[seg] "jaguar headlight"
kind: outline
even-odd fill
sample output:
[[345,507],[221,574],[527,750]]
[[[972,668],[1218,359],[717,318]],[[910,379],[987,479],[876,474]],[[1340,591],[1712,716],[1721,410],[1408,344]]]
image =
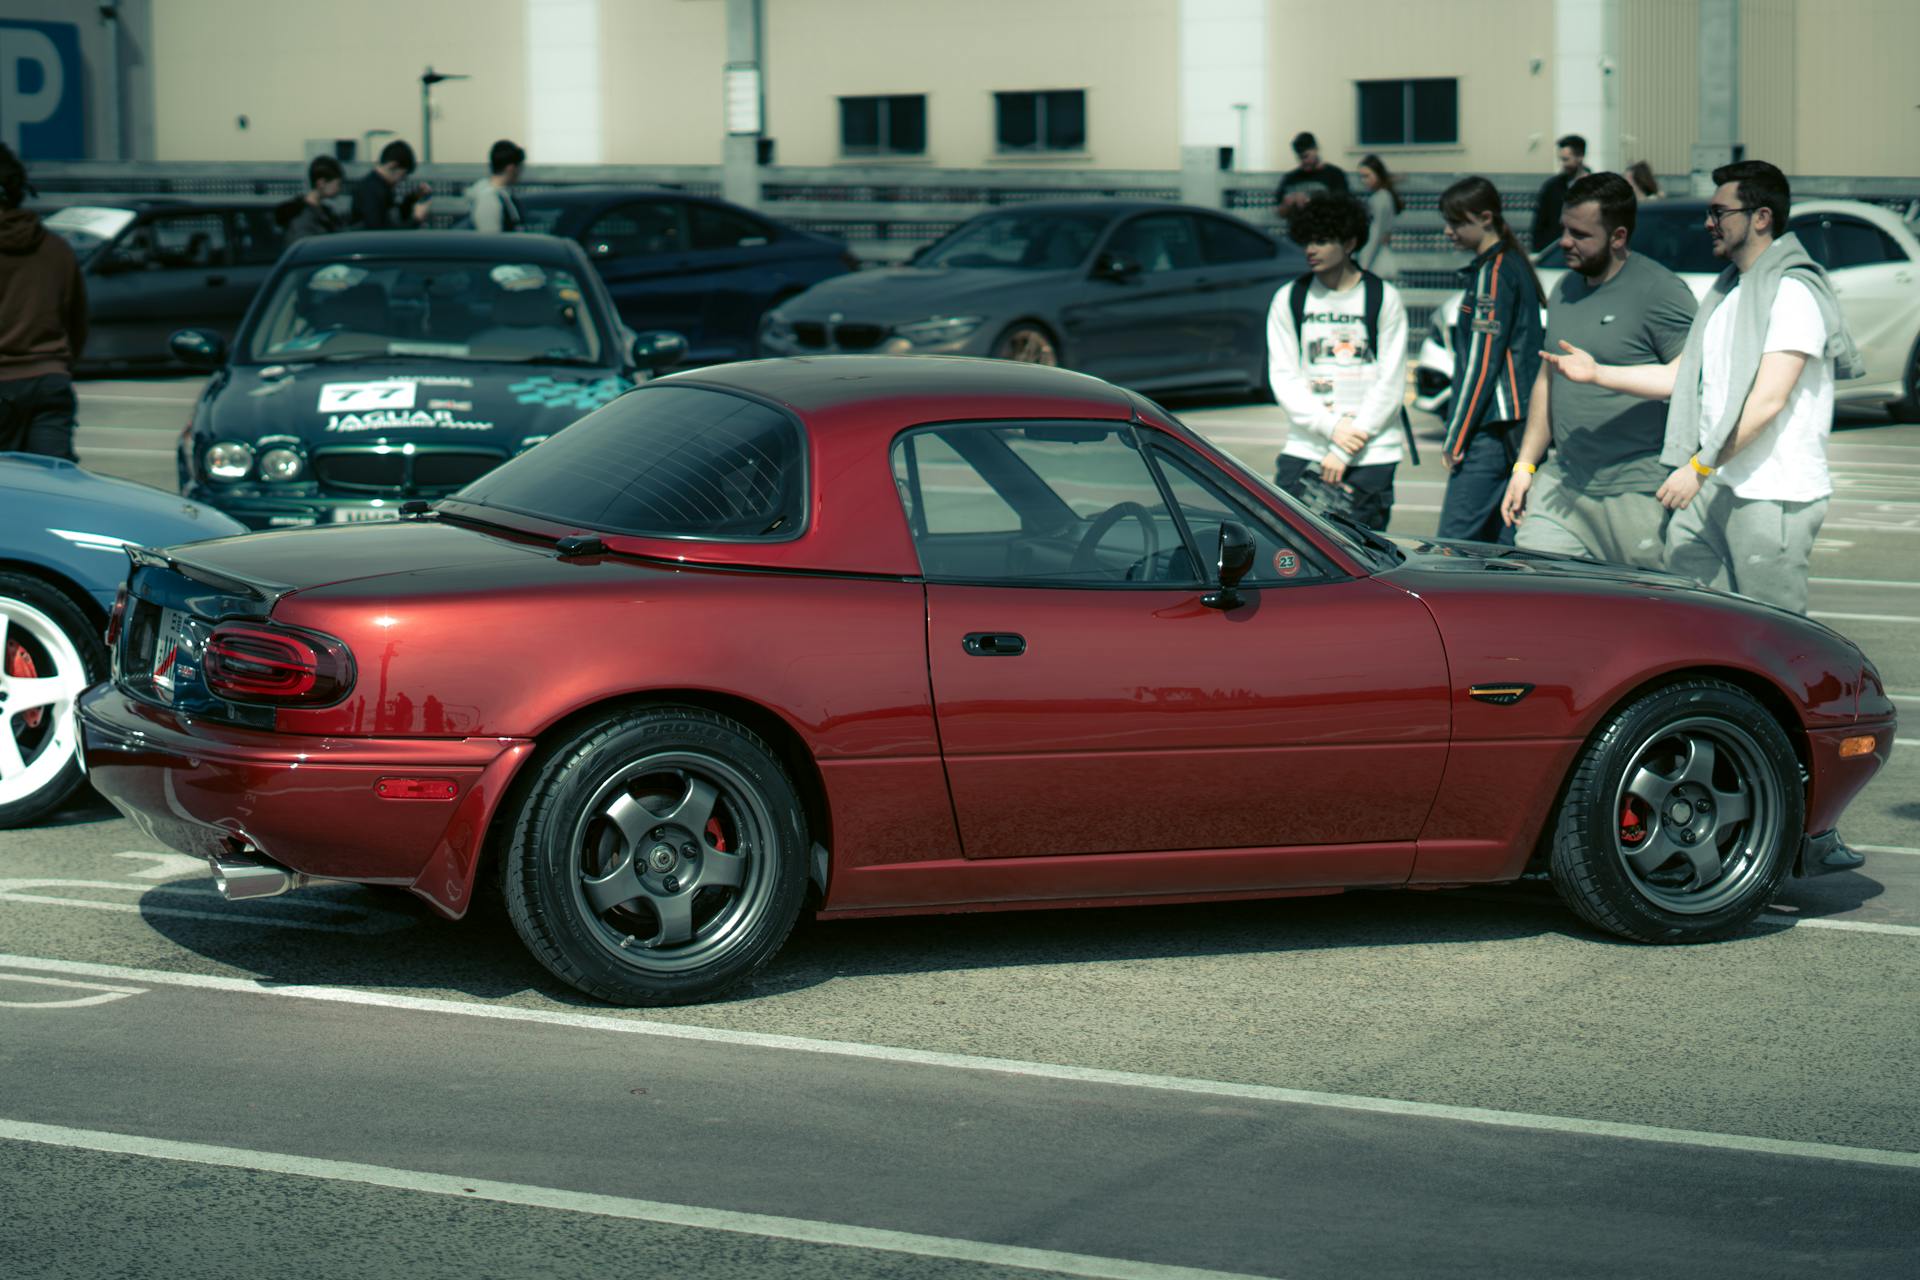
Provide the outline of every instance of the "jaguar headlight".
[[245,443],[233,441],[220,441],[209,447],[205,455],[205,465],[209,475],[215,479],[226,481],[236,481],[246,478],[253,470],[254,456],[252,448]]
[[259,459],[259,467],[262,478],[274,482],[289,482],[299,479],[305,471],[306,462],[299,449],[283,446],[268,449]]
[[894,327],[894,335],[904,338],[914,346],[929,346],[959,341],[973,334],[984,322],[985,316],[944,316]]

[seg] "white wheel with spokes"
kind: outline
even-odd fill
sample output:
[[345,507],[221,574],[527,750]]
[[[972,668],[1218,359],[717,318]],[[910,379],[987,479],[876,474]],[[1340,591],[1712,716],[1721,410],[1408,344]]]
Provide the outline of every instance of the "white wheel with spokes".
[[104,651],[87,618],[71,601],[43,582],[13,574],[0,574],[0,829],[33,822],[65,801],[82,782],[75,711],[79,695],[105,671]]

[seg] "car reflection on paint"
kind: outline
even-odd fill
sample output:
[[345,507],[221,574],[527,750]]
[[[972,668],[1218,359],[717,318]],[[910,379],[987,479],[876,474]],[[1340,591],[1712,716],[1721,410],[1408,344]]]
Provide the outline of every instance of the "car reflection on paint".
[[1816,622],[1662,574],[1491,545],[1400,541],[1312,516],[1140,395],[1064,370],[979,359],[840,356],[747,362],[682,373],[637,390],[417,516],[393,524],[301,530],[135,554],[128,605],[111,628],[116,678],[82,698],[86,758],[94,785],[153,839],[211,861],[228,897],[267,896],[316,877],[404,886],[450,917],[496,886],[527,948],[560,979],[608,1001],[667,1005],[714,997],[768,962],[808,903],[824,917],[1199,900],[1510,881],[1538,868],[1589,925],[1647,943],[1737,935],[1792,875],[1856,867],[1835,834],[1842,810],[1891,752],[1896,719],[1877,672],[1855,645]]
[[218,332],[182,329],[170,341],[177,358],[215,370],[180,441],[177,458],[181,491],[257,528],[388,519],[407,501],[448,494],[677,361],[685,339],[665,331],[634,335],[620,323],[592,266],[576,243],[546,236],[419,232],[346,234],[308,238],[289,249],[254,302],[230,349]]

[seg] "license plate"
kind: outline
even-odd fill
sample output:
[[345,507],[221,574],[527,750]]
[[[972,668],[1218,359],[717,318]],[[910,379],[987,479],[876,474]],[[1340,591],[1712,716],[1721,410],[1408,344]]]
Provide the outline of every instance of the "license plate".
[[352,523],[390,521],[398,518],[399,513],[397,508],[354,508],[342,507],[333,509],[332,518],[333,523]]

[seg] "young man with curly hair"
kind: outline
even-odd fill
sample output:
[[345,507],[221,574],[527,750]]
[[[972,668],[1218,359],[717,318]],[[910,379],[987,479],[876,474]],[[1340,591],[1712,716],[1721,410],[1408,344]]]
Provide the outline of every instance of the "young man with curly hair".
[[1268,318],[1269,374],[1274,394],[1292,426],[1277,465],[1275,484],[1298,496],[1309,472],[1323,482],[1344,485],[1352,494],[1357,515],[1368,527],[1384,530],[1390,518],[1395,470],[1402,456],[1401,433],[1396,430],[1405,398],[1408,319],[1397,289],[1358,267],[1353,257],[1367,241],[1369,230],[1365,208],[1349,195],[1315,195],[1289,218],[1289,236],[1303,247],[1311,272],[1276,293]]

